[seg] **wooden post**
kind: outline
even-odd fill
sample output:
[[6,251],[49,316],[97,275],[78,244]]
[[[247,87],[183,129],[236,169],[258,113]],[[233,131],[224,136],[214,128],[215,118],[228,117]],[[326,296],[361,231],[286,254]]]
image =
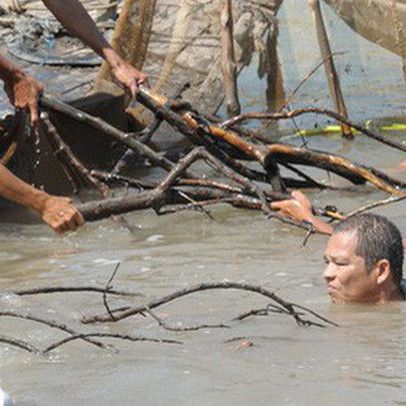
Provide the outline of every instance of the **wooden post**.
[[223,0],[221,15],[221,67],[225,89],[227,110],[229,117],[235,116],[240,114],[241,109],[238,97],[237,76],[237,71],[235,58],[233,35],[232,0]]
[[[322,57],[324,61],[325,68],[330,88],[330,92],[334,102],[336,110],[340,114],[346,118],[348,117],[346,107],[341,89],[339,78],[335,66],[327,33],[323,18],[319,0],[308,0],[313,16],[316,27],[318,41]],[[342,133],[345,138],[353,138],[353,134],[350,127],[344,124],[341,124]]]

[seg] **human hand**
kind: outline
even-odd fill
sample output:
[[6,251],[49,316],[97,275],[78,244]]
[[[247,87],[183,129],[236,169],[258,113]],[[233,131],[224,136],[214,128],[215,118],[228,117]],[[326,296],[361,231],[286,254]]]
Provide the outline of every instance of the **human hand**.
[[67,231],[74,231],[79,227],[83,225],[85,221],[79,211],[71,204],[71,199],[63,197],[49,196],[45,201],[40,211],[40,215],[43,221],[56,232],[61,234]]
[[275,210],[280,214],[287,217],[292,218],[299,221],[303,221],[312,222],[314,219],[311,202],[308,199],[302,192],[298,191],[293,191],[291,195],[292,195],[292,199],[275,202],[271,202],[271,209]]
[[136,69],[128,63],[122,60],[118,65],[112,67],[112,73],[116,81],[124,88],[131,93],[134,98],[138,88],[142,83],[148,86],[148,80],[146,75]]
[[9,80],[5,81],[4,89],[9,98],[10,101],[16,109],[25,109],[29,111],[31,123],[35,128],[38,126],[39,118],[39,114],[38,101],[43,89],[42,85],[33,78],[21,72],[12,76]]

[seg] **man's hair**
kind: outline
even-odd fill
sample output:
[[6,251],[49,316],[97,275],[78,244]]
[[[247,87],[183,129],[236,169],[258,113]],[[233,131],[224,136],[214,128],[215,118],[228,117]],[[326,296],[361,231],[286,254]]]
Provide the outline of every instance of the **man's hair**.
[[355,232],[357,240],[356,254],[365,259],[366,267],[368,272],[372,271],[373,266],[378,260],[387,259],[390,263],[392,278],[395,284],[399,286],[402,279],[404,252],[403,251],[402,237],[398,228],[390,221],[385,217],[368,213],[351,216],[337,226],[334,231],[334,234],[340,232]]

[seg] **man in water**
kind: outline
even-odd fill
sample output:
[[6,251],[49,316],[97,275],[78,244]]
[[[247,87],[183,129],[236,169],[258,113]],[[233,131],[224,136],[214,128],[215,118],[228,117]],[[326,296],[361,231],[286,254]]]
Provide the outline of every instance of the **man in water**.
[[[118,84],[130,92],[134,97],[139,85],[147,81],[146,75],[140,72],[124,61],[111,47],[100,32],[91,18],[78,0],[43,0],[44,4],[50,10],[66,29],[79,38],[109,63],[113,75]],[[62,233],[69,230],[75,230],[84,223],[84,219],[68,198],[50,195],[25,183],[12,174],[5,166],[0,163],[0,195],[16,203],[36,211],[45,223],[58,233]],[[0,55],[0,78],[4,83],[5,90],[12,104],[18,109],[23,109],[29,111],[32,125],[36,126],[39,120],[38,107],[38,100],[42,90],[42,85],[17,67],[5,58]]]
[[338,225],[335,229],[317,219],[313,214],[311,203],[301,192],[293,192],[293,199],[279,202],[272,203],[272,208],[289,217],[310,222],[320,231],[331,235],[327,244],[324,255],[325,267],[323,275],[327,285],[327,290],[333,303],[352,303],[381,304],[406,299],[402,290],[402,273],[404,252],[401,234],[397,227],[385,217],[372,214],[361,214],[350,217]]

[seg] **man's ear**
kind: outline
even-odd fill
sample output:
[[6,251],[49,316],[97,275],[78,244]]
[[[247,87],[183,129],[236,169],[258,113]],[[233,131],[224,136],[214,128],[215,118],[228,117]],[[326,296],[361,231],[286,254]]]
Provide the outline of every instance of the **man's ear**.
[[376,262],[374,266],[374,270],[376,278],[377,284],[381,285],[388,281],[391,276],[390,264],[388,260],[386,259],[381,259]]

